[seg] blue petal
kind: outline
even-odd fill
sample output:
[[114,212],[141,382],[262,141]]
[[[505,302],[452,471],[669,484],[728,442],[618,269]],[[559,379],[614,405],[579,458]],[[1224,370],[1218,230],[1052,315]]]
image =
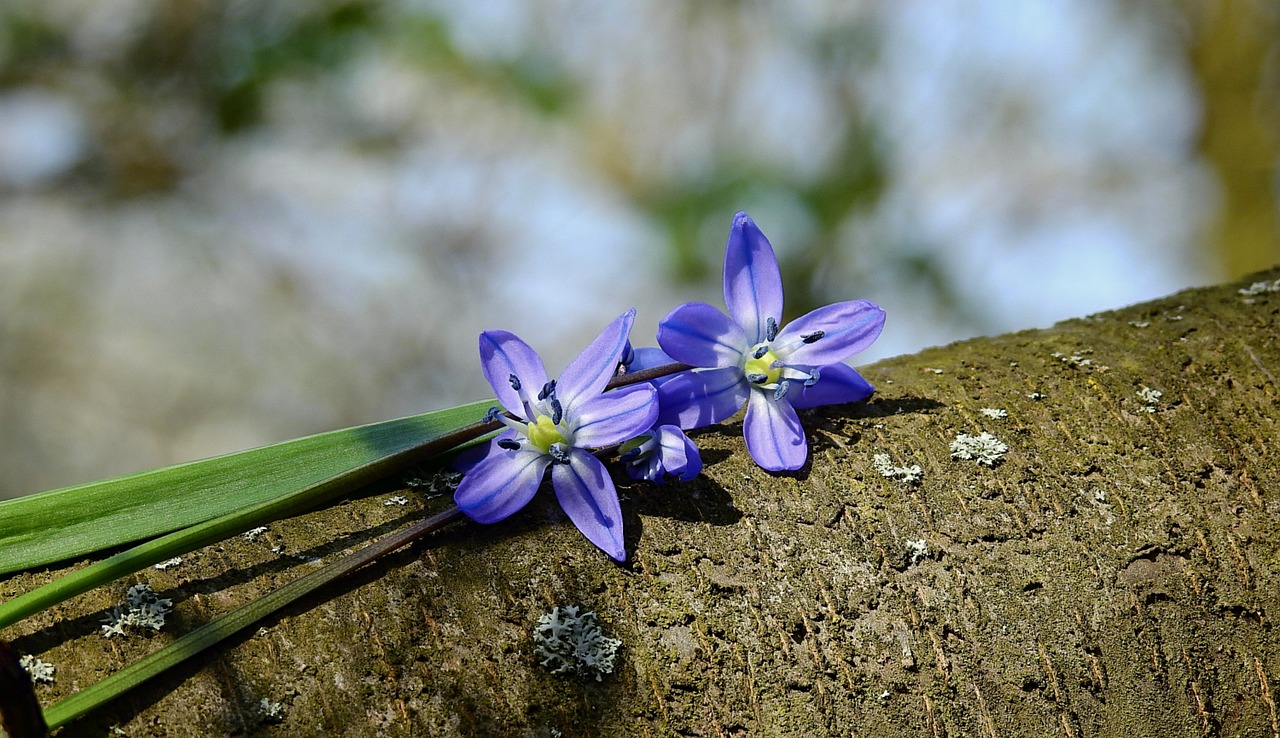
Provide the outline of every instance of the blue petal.
[[804,409],[825,405],[858,402],[865,400],[874,392],[874,387],[869,383],[854,369],[844,364],[834,364],[821,367],[819,380],[813,386],[805,387],[802,382],[793,382],[791,391],[786,398],[795,409]]
[[455,503],[461,511],[478,523],[492,523],[504,519],[525,506],[534,496],[551,461],[550,457],[535,450],[510,451],[498,450],[473,467],[463,478],[454,494]]
[[701,472],[703,464],[697,447],[680,428],[670,425],[662,425],[655,429],[660,448],[662,470],[667,474],[676,476],[682,481],[688,481],[694,478]]
[[659,348],[653,347],[639,347],[633,349],[633,360],[628,368],[629,372],[645,370],[672,363],[676,361]]
[[749,400],[744,425],[744,435],[749,453],[759,466],[769,471],[785,471],[799,469],[807,459],[807,447],[804,433],[797,414],[786,399],[774,400],[771,392],[753,391]]
[[615,373],[619,361],[627,345],[628,337],[636,312],[633,308],[614,320],[569,365],[561,374],[557,382],[557,392],[560,400],[566,408],[577,402],[598,396]]
[[484,331],[479,337],[479,349],[483,373],[503,407],[517,416],[528,418],[529,413],[520,399],[520,395],[511,385],[510,378],[513,374],[520,382],[526,395],[535,394],[547,381],[546,370],[539,356],[527,343],[507,330]]
[[767,320],[781,321],[783,304],[782,282],[777,261],[770,243],[748,215],[740,211],[734,218],[727,244],[724,268],[724,295],[729,314],[745,333],[751,345],[766,340]]
[[566,414],[566,424],[573,435],[574,446],[597,448],[623,442],[640,434],[652,426],[658,414],[657,392],[649,384],[637,384],[616,389],[578,403]]
[[657,423],[674,425],[686,429],[701,427],[729,418],[742,407],[751,391],[749,384],[743,376],[741,370],[735,367],[689,371],[673,375],[671,379],[658,387],[659,411]]
[[614,485],[602,463],[589,452],[575,448],[571,452],[568,464],[554,464],[552,471],[552,480],[556,496],[568,517],[587,538],[615,560],[624,561],[626,557],[620,506]]
[[658,324],[657,341],[664,351],[676,360],[696,367],[719,367],[739,365],[743,352],[751,346],[742,328],[717,308],[702,302],[688,302],[674,309]]
[[489,457],[494,455],[507,453],[508,451],[497,446],[497,441],[504,439],[515,439],[517,435],[513,430],[507,429],[488,442],[475,445],[463,450],[455,456],[450,465],[454,471],[465,474]]
[[[819,366],[840,362],[869,347],[882,332],[886,313],[875,304],[865,300],[855,300],[821,307],[789,323],[778,335],[774,346],[785,346],[791,342],[799,345],[793,350],[778,355],[789,364],[800,364]],[[822,337],[810,343],[801,343],[801,337],[822,331]]]

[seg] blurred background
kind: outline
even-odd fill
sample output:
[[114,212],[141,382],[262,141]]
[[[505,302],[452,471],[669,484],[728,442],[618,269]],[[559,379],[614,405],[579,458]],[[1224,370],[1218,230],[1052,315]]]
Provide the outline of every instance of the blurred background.
[[652,344],[657,322],[675,305],[694,298],[720,304],[720,261],[733,212],[747,210],[771,239],[785,268],[788,319],[826,302],[867,297],[889,312],[884,337],[854,364],[971,336],[1037,326],[1241,275],[1280,262],[1276,165],[1280,154],[1280,5],[1271,0],[979,0],[600,2],[577,0],[208,2],[200,0],[8,0],[0,6],[0,498],[476,400],[489,394],[477,367],[476,334],[506,327],[536,346],[554,374],[614,316],[637,306],[636,345]]

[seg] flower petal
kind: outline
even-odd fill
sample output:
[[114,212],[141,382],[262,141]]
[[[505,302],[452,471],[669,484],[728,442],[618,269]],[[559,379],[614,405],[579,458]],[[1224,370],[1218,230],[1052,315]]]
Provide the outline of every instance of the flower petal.
[[688,302],[674,309],[658,324],[657,341],[664,351],[676,360],[698,367],[721,367],[739,365],[743,352],[751,346],[742,328],[716,307],[702,302]]
[[725,303],[729,314],[745,333],[750,345],[764,341],[767,333],[767,320],[771,318],[780,323],[782,316],[783,300],[782,281],[776,257],[768,240],[751,219],[742,211],[735,215],[727,245],[723,274]]
[[[774,346],[785,346],[791,342],[799,345],[792,350],[778,354],[787,364],[801,364],[821,366],[840,362],[867,348],[876,340],[884,326],[885,312],[876,305],[864,299],[837,303],[819,308],[789,323],[778,335]],[[820,331],[824,335],[810,343],[802,343],[802,337]]]
[[551,462],[551,457],[535,450],[510,451],[496,450],[475,466],[464,476],[454,495],[455,503],[462,512],[479,523],[492,523],[502,520],[522,508],[532,499],[542,480],[546,468]]
[[638,384],[619,388],[580,402],[566,412],[566,424],[573,435],[572,441],[575,446],[597,448],[625,441],[642,433],[651,427],[658,414],[657,392],[649,384]]
[[562,508],[578,529],[592,542],[617,561],[624,561],[626,557],[620,506],[615,487],[603,464],[589,452],[576,448],[570,452],[569,462],[554,464],[552,471],[553,488]]
[[659,348],[653,347],[639,347],[633,349],[633,359],[628,368],[629,373],[653,368],[667,364],[674,363],[676,359],[672,358]]
[[769,471],[783,471],[799,469],[807,459],[807,447],[804,433],[797,414],[786,399],[774,400],[771,393],[758,390],[751,392],[744,424],[744,435],[749,453],[759,466]]
[[746,401],[751,388],[737,366],[715,369],[694,370],[676,374],[658,388],[659,411],[657,423],[674,425],[686,429],[701,427],[726,419],[738,411]]
[[528,418],[529,412],[524,406],[517,391],[511,386],[510,378],[513,374],[520,381],[526,395],[535,395],[547,382],[546,370],[539,356],[528,344],[512,333],[502,330],[484,331],[479,337],[479,349],[483,373],[503,407],[515,415]]
[[607,326],[564,370],[557,381],[557,395],[566,408],[570,407],[573,403],[598,396],[615,373],[619,361],[627,345],[628,337],[636,312],[634,308],[620,316]]
[[498,446],[497,441],[505,439],[515,439],[517,435],[515,431],[508,429],[502,432],[488,442],[468,447],[457,454],[449,465],[454,471],[464,474],[468,473],[477,465],[489,457],[507,452]]
[[656,428],[655,432],[660,445],[661,465],[664,473],[676,476],[682,481],[688,481],[694,478],[701,472],[703,464],[697,447],[685,433],[675,426],[663,425]]
[[844,364],[831,364],[820,368],[820,379],[810,387],[804,387],[802,382],[793,382],[792,387],[786,398],[795,409],[804,409],[825,405],[858,402],[865,400],[874,392],[874,387],[868,382],[854,369]]

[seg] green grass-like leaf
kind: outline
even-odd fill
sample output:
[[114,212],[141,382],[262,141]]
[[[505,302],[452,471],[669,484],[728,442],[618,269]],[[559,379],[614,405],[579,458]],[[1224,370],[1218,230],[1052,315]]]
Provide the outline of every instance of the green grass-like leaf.
[[[0,575],[37,567],[180,530],[308,488],[322,487],[348,472],[373,465],[382,474],[392,472],[376,462],[393,457],[400,466],[412,465],[441,450],[436,448],[416,459],[413,451],[454,430],[476,422],[494,402],[489,400],[404,418],[323,433],[268,446],[0,502]],[[377,478],[359,474],[357,479],[346,480],[352,488]]]

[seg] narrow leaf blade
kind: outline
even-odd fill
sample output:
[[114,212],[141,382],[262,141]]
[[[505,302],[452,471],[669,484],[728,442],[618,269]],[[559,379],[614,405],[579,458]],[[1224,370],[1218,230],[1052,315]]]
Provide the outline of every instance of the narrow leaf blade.
[[0,575],[40,566],[178,530],[321,483],[344,472],[411,449],[480,419],[494,402],[489,400],[404,418],[323,433],[268,446],[0,502]]

